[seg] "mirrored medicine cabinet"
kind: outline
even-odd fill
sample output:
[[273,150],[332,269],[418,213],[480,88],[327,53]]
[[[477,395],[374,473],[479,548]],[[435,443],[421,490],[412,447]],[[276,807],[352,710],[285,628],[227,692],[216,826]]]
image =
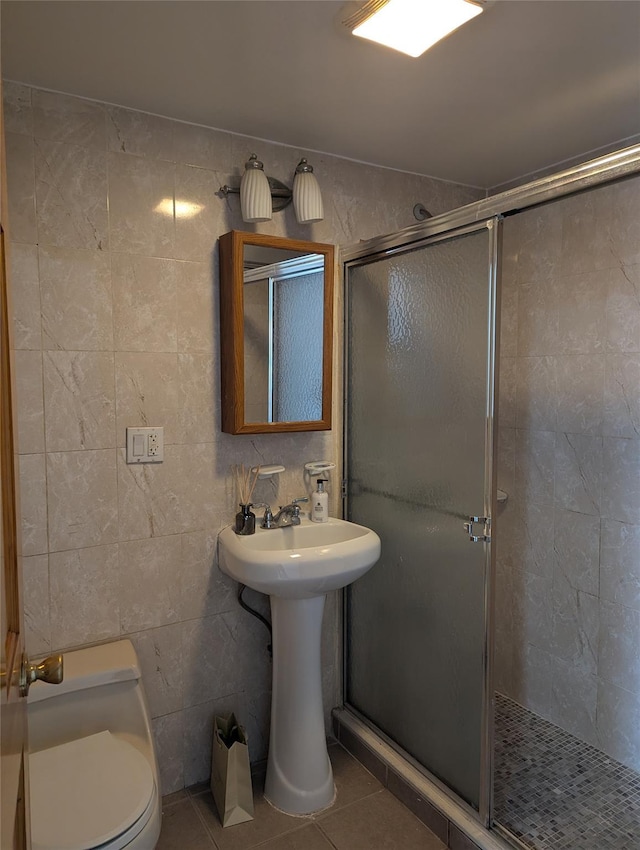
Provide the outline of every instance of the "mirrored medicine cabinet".
[[232,434],[249,434],[325,430],[331,427],[332,352],[334,271],[334,249],[332,245],[231,230],[220,238],[220,316],[222,431]]

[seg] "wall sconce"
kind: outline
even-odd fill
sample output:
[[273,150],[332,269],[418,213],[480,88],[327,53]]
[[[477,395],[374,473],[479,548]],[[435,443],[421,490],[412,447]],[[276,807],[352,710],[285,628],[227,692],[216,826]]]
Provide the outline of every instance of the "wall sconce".
[[306,158],[302,158],[295,171],[292,190],[278,180],[267,176],[264,172],[263,163],[258,160],[256,154],[252,154],[246,164],[240,187],[236,188],[226,185],[222,186],[218,194],[225,197],[229,194],[240,194],[241,210],[243,221],[250,223],[271,220],[273,211],[280,211],[293,202],[298,223],[308,223],[322,220],[324,216],[322,199],[319,186],[311,165],[307,162]]

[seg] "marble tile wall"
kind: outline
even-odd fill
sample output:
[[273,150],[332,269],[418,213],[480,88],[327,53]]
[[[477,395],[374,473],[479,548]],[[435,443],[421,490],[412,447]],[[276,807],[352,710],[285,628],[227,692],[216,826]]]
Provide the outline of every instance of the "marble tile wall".
[[510,495],[497,520],[498,601],[497,666],[498,689],[535,712],[633,768],[640,771],[640,457],[640,176],[510,217],[504,223],[504,254],[500,402],[499,485]]
[[[128,635],[140,654],[159,753],[163,794],[208,778],[213,712],[234,708],[248,727],[253,760],[266,755],[270,689],[270,665],[265,627],[238,607],[235,587],[216,569],[216,534],[236,512],[231,464],[283,463],[287,468],[277,485],[262,483],[257,499],[281,502],[304,492],[303,463],[324,457],[340,461],[340,339],[336,338],[335,424],[334,431],[285,435],[231,436],[220,432],[217,291],[217,238],[229,229],[244,229],[236,196],[224,201],[215,195],[221,185],[238,179],[248,155],[256,149],[269,174],[288,183],[302,154],[310,157],[323,190],[326,219],[312,226],[298,226],[291,208],[256,229],[269,233],[344,245],[413,224],[412,206],[421,200],[434,215],[480,198],[477,190],[243,137],[9,82],[4,87],[18,405],[27,642],[33,656]],[[163,425],[166,460],[158,466],[127,466],[124,458],[125,426]],[[332,596],[325,617],[324,681],[327,712],[338,700],[339,602]],[[195,218],[166,217],[156,209],[166,199],[202,205]],[[340,508],[334,479],[332,510]],[[252,601],[264,609],[266,600],[256,595]],[[620,360],[620,373],[633,367]]]

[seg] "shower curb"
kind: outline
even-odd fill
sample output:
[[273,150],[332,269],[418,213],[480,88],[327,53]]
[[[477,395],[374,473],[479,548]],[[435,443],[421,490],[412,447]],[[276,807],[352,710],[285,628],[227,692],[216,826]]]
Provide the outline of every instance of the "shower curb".
[[451,850],[513,850],[513,846],[482,827],[469,812],[455,802],[436,785],[409,763],[346,708],[338,707],[332,711],[334,734],[340,743],[395,796],[421,820]]

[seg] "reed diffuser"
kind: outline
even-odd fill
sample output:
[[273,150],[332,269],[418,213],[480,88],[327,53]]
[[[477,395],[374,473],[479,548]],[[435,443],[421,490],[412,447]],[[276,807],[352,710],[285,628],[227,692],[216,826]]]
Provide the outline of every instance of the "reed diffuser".
[[236,514],[235,523],[235,533],[241,535],[249,535],[255,533],[255,515],[251,510],[252,504],[251,500],[260,471],[259,464],[253,471],[253,475],[250,467],[245,470],[244,463],[241,466],[235,465],[234,470],[239,498],[239,503],[241,510]]

